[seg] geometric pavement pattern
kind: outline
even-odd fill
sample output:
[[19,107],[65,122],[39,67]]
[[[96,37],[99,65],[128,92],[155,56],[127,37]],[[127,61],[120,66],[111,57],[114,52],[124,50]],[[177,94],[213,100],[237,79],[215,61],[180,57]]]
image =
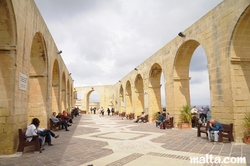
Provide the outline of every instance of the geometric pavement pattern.
[[[145,166],[160,165],[195,165],[190,163],[189,157],[204,157],[206,153],[214,156],[227,157],[246,157],[247,163],[239,165],[250,165],[250,146],[242,143],[234,143],[226,142],[217,145],[207,142],[205,134],[197,138],[197,129],[170,129],[162,130],[155,127],[155,124],[149,123],[133,123],[133,121],[124,119],[118,116],[107,116],[101,117],[96,114],[83,114],[73,119],[73,123],[68,132],[61,130],[53,132],[60,135],[57,139],[52,139],[53,146],[43,145],[45,149],[42,153],[38,154],[33,153],[34,147],[26,147],[23,154],[17,153],[13,155],[6,156],[0,156],[0,166],[6,166],[17,165],[24,166],[39,165],[54,166],[58,165],[67,166],[86,166],[90,165],[97,166],[135,166],[141,165]],[[194,164],[204,166],[215,165],[213,166],[234,165],[238,164],[222,164],[209,163],[205,164]]]

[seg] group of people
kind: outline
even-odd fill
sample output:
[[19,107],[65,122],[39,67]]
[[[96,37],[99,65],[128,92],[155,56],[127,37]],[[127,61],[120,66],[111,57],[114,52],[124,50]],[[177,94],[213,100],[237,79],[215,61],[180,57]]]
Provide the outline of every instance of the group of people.
[[[108,116],[113,116],[114,114],[114,109],[112,106],[111,110],[108,106],[107,111]],[[102,106],[99,110],[98,108],[98,112],[99,116],[104,116],[105,111],[103,107]]]
[[[40,153],[45,149],[41,147],[45,138],[48,143],[48,146],[53,146],[52,142],[51,137],[57,138],[60,136],[55,134],[55,133],[48,129],[43,129],[39,128],[40,122],[41,121],[37,118],[33,118],[31,123],[28,127],[25,134],[27,136],[32,136],[39,135]],[[61,113],[58,113],[56,116],[56,112],[53,112],[52,115],[51,119],[54,124],[58,124],[62,126],[62,129],[65,129],[65,131],[69,131],[68,127],[72,125],[73,121],[73,117],[71,116],[75,116],[75,117],[79,115],[79,108],[75,107],[77,108],[72,108],[71,113],[72,114],[67,113],[65,110]],[[35,141],[36,137],[30,137],[25,140],[29,142],[31,141]]]
[[218,144],[219,131],[221,130],[223,131],[224,129],[220,122],[217,121],[213,119],[208,120],[208,114],[210,110],[208,106],[203,106],[200,108],[196,108],[196,106],[193,106],[192,110],[191,108],[192,120],[192,125],[194,128],[198,120],[198,123],[202,123],[207,124],[209,125],[207,129],[208,137],[208,142],[210,142],[214,141],[214,144]]
[[167,114],[165,108],[162,112],[158,112],[158,116],[159,115],[157,120],[156,121],[156,127],[160,128],[161,129],[165,129],[165,122],[168,123],[169,123],[170,119],[170,116],[168,112]]
[[193,106],[192,110],[191,108],[192,120],[192,127],[196,127],[198,120],[200,124],[201,123],[206,123],[208,120],[208,116],[209,110],[210,112],[209,106],[204,106],[206,107],[202,106],[201,108],[197,108],[196,106]]
[[92,115],[92,111],[95,115],[96,113],[96,107],[91,107],[90,110]]
[[[156,127],[160,128],[162,126],[164,129],[164,122],[167,122],[168,123],[170,119],[170,116],[168,112],[167,114],[165,109],[164,108],[162,112],[158,111],[160,112],[156,112],[158,113],[158,119],[156,121]],[[137,118],[134,122],[135,123],[137,123],[148,115],[147,113],[143,112],[142,111],[142,115]]]

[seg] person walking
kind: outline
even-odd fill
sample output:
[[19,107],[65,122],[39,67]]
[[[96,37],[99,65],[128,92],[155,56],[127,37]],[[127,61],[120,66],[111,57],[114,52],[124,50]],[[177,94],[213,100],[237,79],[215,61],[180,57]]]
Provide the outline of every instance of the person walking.
[[109,108],[107,109],[108,115],[109,116],[110,116],[110,112],[111,112]]

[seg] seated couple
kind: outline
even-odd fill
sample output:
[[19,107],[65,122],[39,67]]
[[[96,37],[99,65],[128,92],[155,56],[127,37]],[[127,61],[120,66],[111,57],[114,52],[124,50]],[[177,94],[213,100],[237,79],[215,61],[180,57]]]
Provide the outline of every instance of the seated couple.
[[68,123],[64,120],[60,120],[60,119],[56,117],[56,112],[53,112],[53,114],[51,118],[51,120],[52,120],[54,124],[58,124],[62,125],[62,129],[66,128],[65,129],[65,131],[69,131],[68,128],[68,127],[72,125],[66,124]]
[[[38,128],[40,124],[40,120],[37,118],[33,118],[31,123],[28,127],[25,134],[27,136],[32,136],[39,135],[40,153],[45,149],[43,148],[42,147],[43,140],[46,136],[46,139],[48,143],[49,146],[53,146],[53,144],[51,144],[51,136],[58,139],[59,135],[55,135],[52,131],[47,129],[41,130]],[[35,141],[36,137],[31,137],[26,139],[27,142]]]
[[164,123],[165,121],[168,122],[169,122],[170,118],[170,116],[168,112],[167,114],[164,110],[162,113],[158,112],[159,116],[157,120],[156,121],[156,127],[160,127],[160,124]]

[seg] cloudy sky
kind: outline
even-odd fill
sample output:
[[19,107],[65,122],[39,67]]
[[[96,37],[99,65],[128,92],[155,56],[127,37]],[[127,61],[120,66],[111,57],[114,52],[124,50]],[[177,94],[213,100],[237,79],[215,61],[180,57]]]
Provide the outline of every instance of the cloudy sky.
[[[219,4],[223,0],[80,0],[76,1],[68,0],[35,0],[38,7],[52,35],[59,50],[63,50],[62,56],[65,63],[74,80],[74,87],[89,85],[97,85],[114,84],[152,55],[177,36],[178,33],[186,29],[208,12]],[[191,105],[205,105],[210,104],[210,100],[207,64],[206,56],[202,47],[198,47],[192,58],[190,66],[190,77],[192,78],[190,83],[191,101]]]

